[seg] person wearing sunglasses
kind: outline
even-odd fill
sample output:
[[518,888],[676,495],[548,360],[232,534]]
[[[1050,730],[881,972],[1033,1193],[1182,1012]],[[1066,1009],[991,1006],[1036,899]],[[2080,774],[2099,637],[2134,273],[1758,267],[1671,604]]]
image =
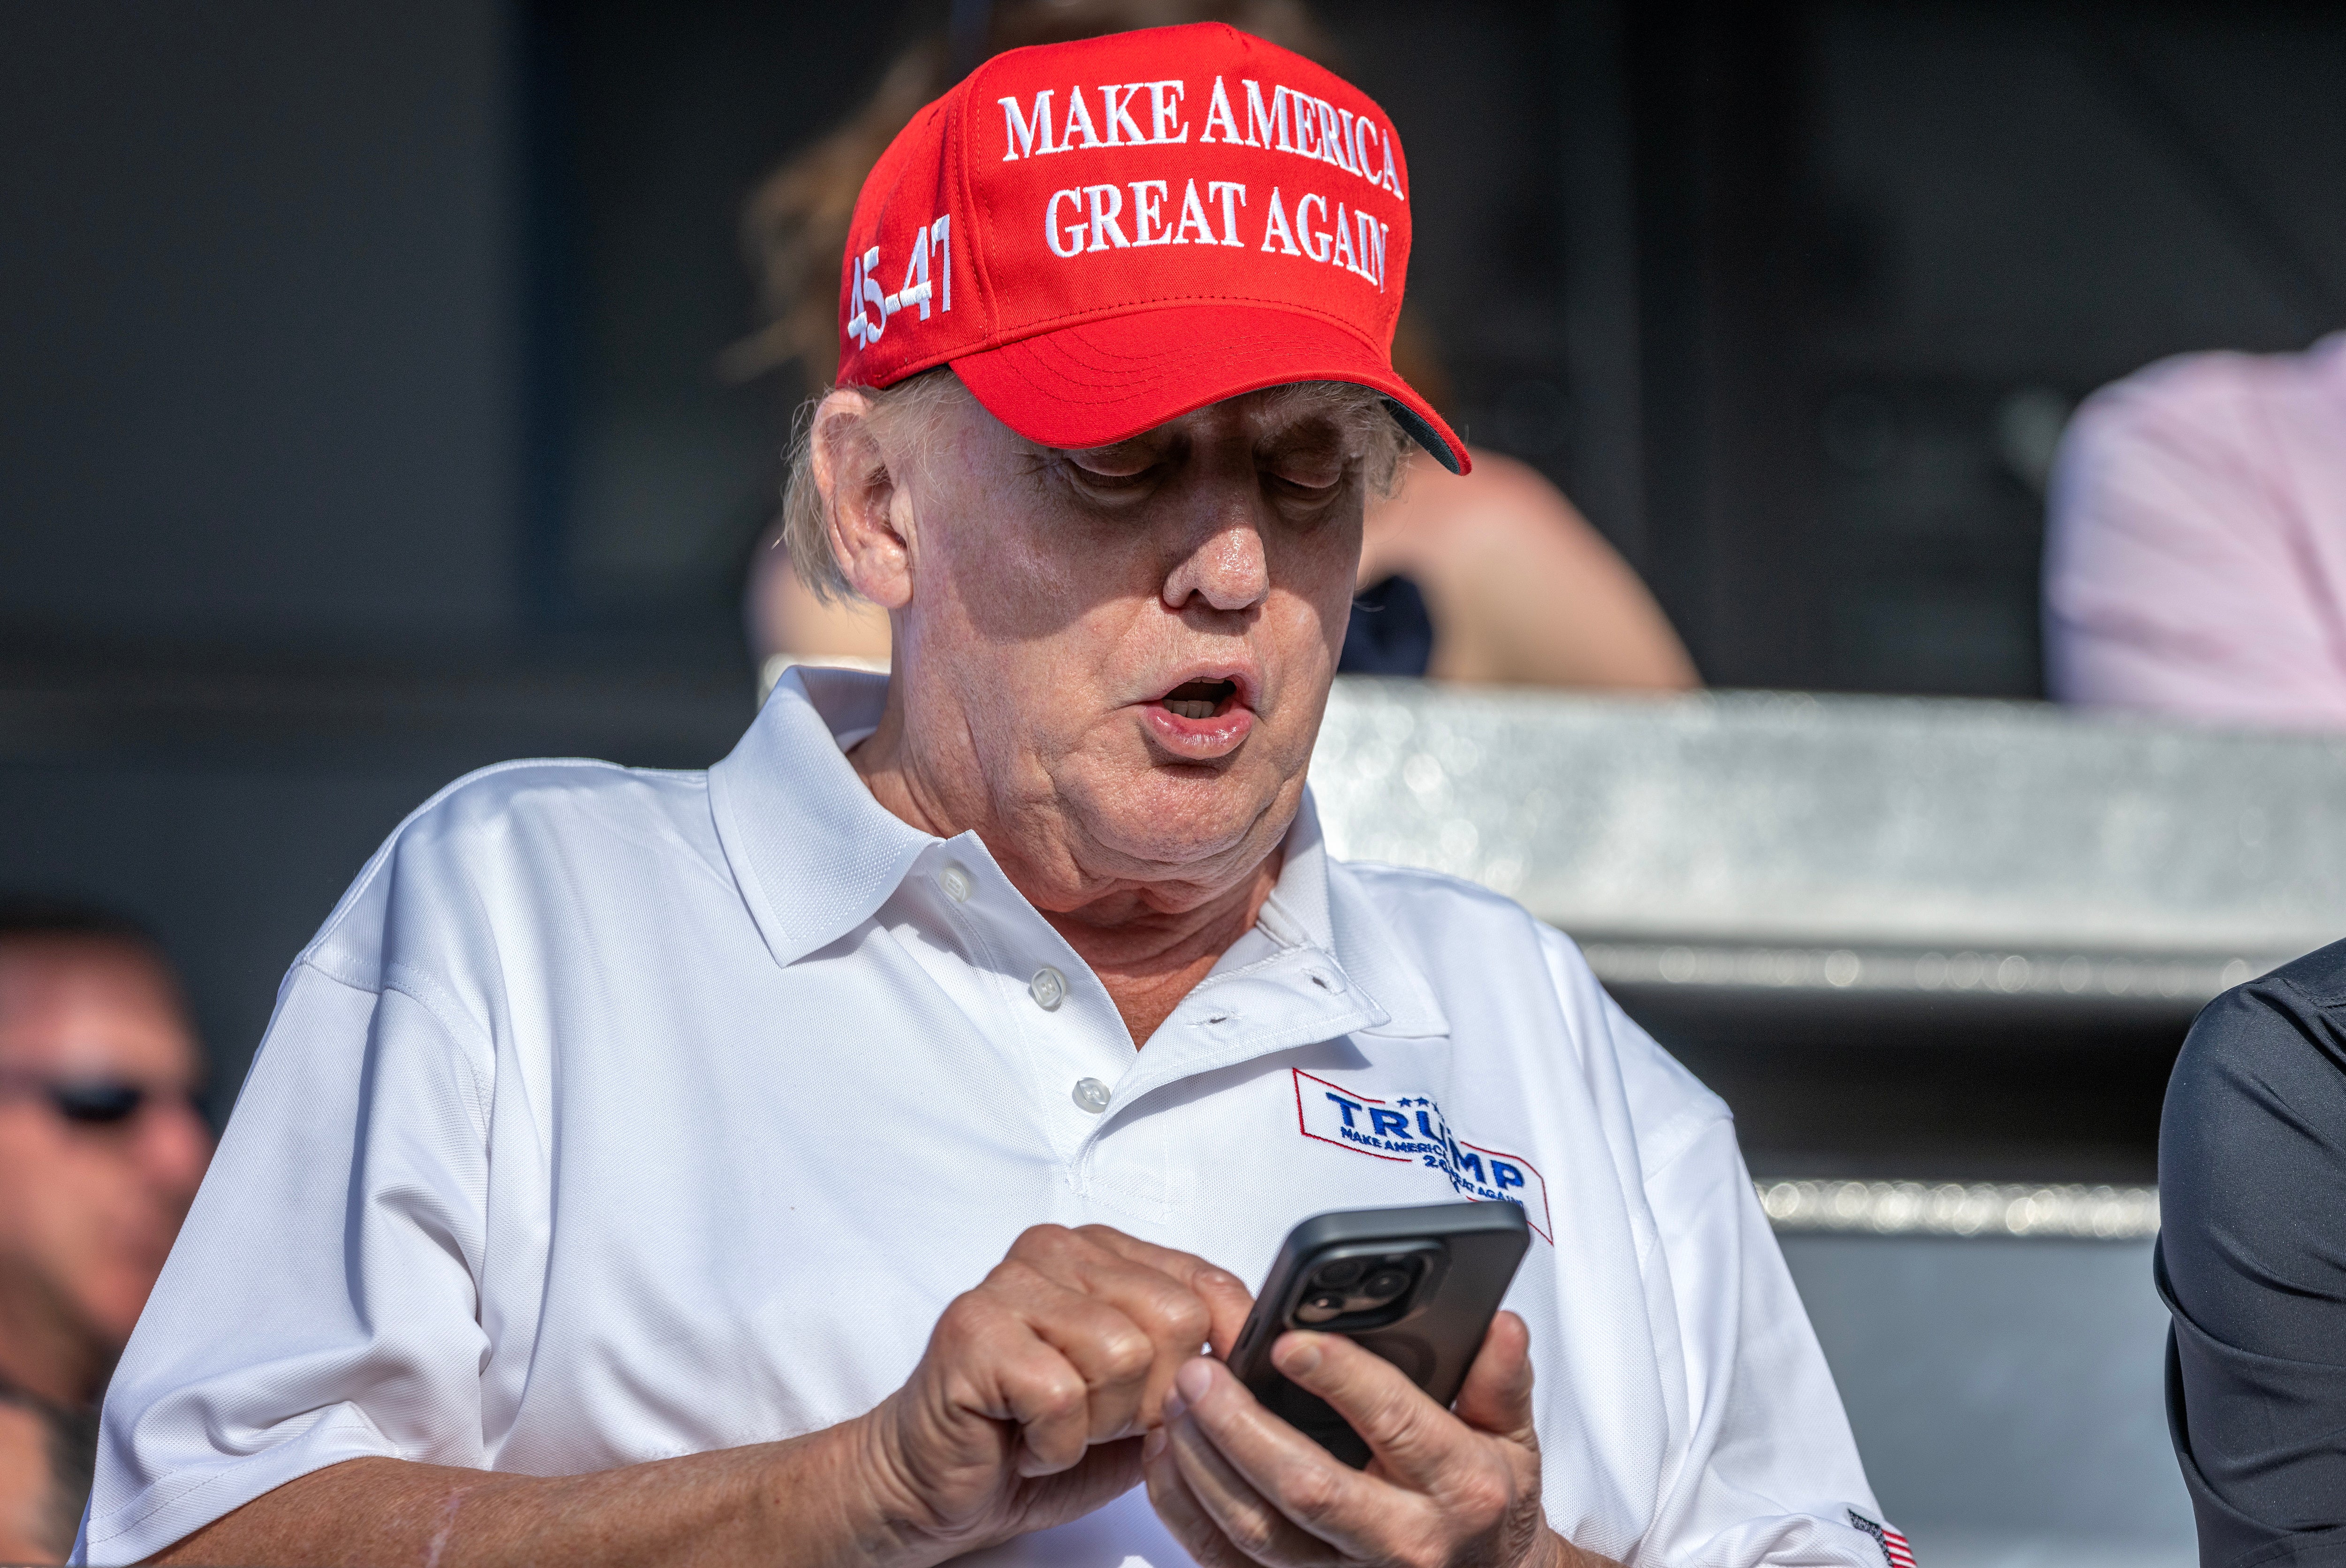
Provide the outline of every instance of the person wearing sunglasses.
[[93,1408],[154,1284],[208,1163],[212,1138],[193,1098],[200,1079],[199,1050],[175,975],[150,937],[127,921],[90,908],[0,899],[0,1561],[63,1560],[87,1493],[95,1433]]

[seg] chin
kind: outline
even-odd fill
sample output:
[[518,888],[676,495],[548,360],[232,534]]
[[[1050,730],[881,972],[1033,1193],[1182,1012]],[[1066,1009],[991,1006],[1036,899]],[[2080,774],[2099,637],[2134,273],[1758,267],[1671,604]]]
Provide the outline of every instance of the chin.
[[[1106,791],[1090,816],[1096,837],[1131,859],[1156,867],[1201,866],[1244,848],[1260,829],[1266,811],[1279,809],[1280,780],[1266,780],[1251,769],[1211,769],[1169,762],[1152,763],[1112,791]],[[1288,812],[1281,809],[1278,828],[1283,832]],[[1261,845],[1267,854],[1276,835]]]

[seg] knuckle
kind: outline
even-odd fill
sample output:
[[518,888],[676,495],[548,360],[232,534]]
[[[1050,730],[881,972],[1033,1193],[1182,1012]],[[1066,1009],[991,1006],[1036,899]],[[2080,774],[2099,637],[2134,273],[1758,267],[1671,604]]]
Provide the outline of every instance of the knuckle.
[[978,1291],[964,1292],[950,1302],[940,1316],[936,1332],[938,1340],[948,1345],[960,1346],[982,1337],[1000,1315],[999,1308]]
[[1454,1511],[1479,1528],[1500,1520],[1509,1512],[1515,1502],[1515,1489],[1505,1477],[1487,1468],[1480,1468],[1459,1479],[1451,1496]]
[[1049,1258],[1062,1255],[1075,1234],[1063,1226],[1046,1223],[1034,1226],[1022,1232],[1014,1243],[1008,1256],[1012,1258],[1041,1257]]
[[1203,1343],[1210,1331],[1211,1319],[1208,1308],[1197,1296],[1186,1289],[1174,1293],[1164,1310],[1165,1326],[1169,1335],[1184,1346]]
[[1420,1413],[1406,1397],[1382,1389],[1369,1394],[1363,1401],[1361,1421],[1367,1430],[1363,1434],[1391,1447],[1415,1447],[1423,1442],[1426,1435]]
[[1203,1341],[1203,1313],[1195,1315],[1200,1329],[1196,1340],[1187,1339],[1192,1320],[1191,1309],[1196,1299],[1178,1286],[1150,1282],[1148,1288],[1135,1300],[1133,1308],[1155,1338],[1195,1343]]
[[989,1271],[980,1288],[984,1290],[1001,1292],[1020,1292],[1029,1288],[1041,1277],[1036,1269],[1015,1253]]
[[1265,1511],[1250,1507],[1234,1510],[1225,1527],[1233,1543],[1249,1557],[1259,1557],[1276,1544],[1278,1538],[1277,1526]]
[[1294,1477],[1283,1490],[1282,1500],[1299,1519],[1307,1522],[1327,1522],[1341,1510],[1345,1489],[1339,1479],[1322,1468],[1313,1467]]
[[1030,1398],[1030,1420],[1046,1422],[1061,1420],[1081,1412],[1087,1403],[1087,1392],[1081,1380],[1070,1374],[1052,1373],[1039,1377]]
[[1026,1320],[1049,1305],[1049,1291],[1040,1278],[1015,1270],[998,1273],[948,1308],[965,1326],[994,1333]]
[[1128,1326],[1110,1330],[1104,1338],[1101,1359],[1106,1375],[1112,1380],[1123,1381],[1137,1378],[1149,1370],[1155,1360],[1154,1346],[1148,1337],[1137,1329]]

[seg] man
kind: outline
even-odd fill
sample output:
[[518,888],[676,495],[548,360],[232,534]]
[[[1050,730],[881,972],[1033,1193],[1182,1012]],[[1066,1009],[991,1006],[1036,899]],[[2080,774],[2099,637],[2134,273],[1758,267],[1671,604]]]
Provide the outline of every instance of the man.
[[2346,728],[2346,333],[2337,333],[2299,354],[2200,353],[2163,361],[2101,391],[2082,406],[2065,436],[2050,499],[2045,582],[2047,684],[2058,699],[2260,728]]
[[2159,1175],[2162,1225],[2155,1258],[2156,1281],[2172,1316],[2166,1388],[2170,1431],[2197,1518],[2201,1562],[2209,1568],[2346,1562],[2346,942],[2322,948],[2218,996],[2196,1019],[2169,1082],[2160,1130]]
[[60,1420],[58,1411],[20,1396],[0,1394],[0,1563],[45,1563],[62,1562],[87,1491],[87,1443],[67,1444],[73,1436],[72,1424]]
[[[1395,420],[1454,467],[1461,448],[1385,359],[1410,241],[1407,173],[1382,113],[1341,79],[1222,26],[1120,36],[999,57],[913,121],[866,184],[846,262],[842,383],[813,416],[789,508],[809,580],[846,584],[892,614],[892,676],[790,675],[732,756],[704,775],[515,763],[456,784],[402,826],[296,964],[189,1233],[116,1380],[83,1552],[89,1562],[699,1562],[1311,1564],[1368,1561],[1558,1568],[1606,1562],[1880,1565],[1889,1550],[1827,1373],[1741,1167],[1726,1113],[1607,1002],[1569,942],[1494,895],[1438,878],[1331,862],[1310,812],[1303,776],[1343,635],[1367,492],[1396,464]],[[1314,1211],[1456,1198],[1522,1202],[1539,1237],[1452,1411],[1348,1340],[1296,1334],[1276,1349],[1282,1369],[1347,1414],[1378,1455],[1358,1473],[1262,1410],[1201,1345],[1227,1351],[1282,1232]]]
[[[1477,448],[1467,480],[1416,464],[1390,494],[1369,499],[1356,600],[1339,672],[1610,690],[1678,691],[1700,684],[1688,652],[1643,582],[1561,492],[1527,464]],[[817,389],[835,379],[839,352],[838,266],[857,193],[879,157],[916,112],[951,86],[955,41],[941,31],[914,40],[882,72],[874,95],[831,130],[770,174],[744,206],[743,234],[769,325],[727,355],[737,375],[791,365]],[[1299,0],[1001,0],[977,9],[977,34],[961,40],[986,54],[1178,22],[1219,20],[1325,64],[1334,48]],[[891,645],[888,616],[862,599],[818,595],[794,568],[777,529],[752,553],[745,606],[748,634],[766,689],[793,662],[886,668]],[[1431,393],[1441,374],[1436,343],[1405,311],[1398,320],[1390,361],[1419,391]]]
[[203,1173],[210,1137],[190,1098],[200,1076],[198,1052],[173,974],[152,942],[134,926],[97,911],[51,902],[0,900],[0,1561],[61,1560],[88,1487],[93,1409],[154,1282]]

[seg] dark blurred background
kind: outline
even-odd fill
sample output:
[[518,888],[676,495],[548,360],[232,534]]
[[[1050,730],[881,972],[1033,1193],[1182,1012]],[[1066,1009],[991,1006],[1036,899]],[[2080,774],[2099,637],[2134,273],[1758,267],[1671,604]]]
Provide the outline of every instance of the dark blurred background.
[[[753,701],[737,596],[745,552],[772,507],[793,383],[727,384],[718,356],[754,323],[735,216],[758,177],[861,101],[892,53],[944,8],[623,0],[333,4],[89,0],[0,12],[0,883],[105,896],[157,923],[189,971],[224,1093],[237,1083],[284,965],[398,818],[460,771],[512,754],[590,753],[652,766],[702,766],[729,748]],[[2296,348],[2346,321],[2346,15],[2338,6],[2230,4],[1425,4],[1352,0],[1324,9],[1352,75],[1393,113],[1413,163],[1419,243],[1409,286],[1438,338],[1459,424],[1557,479],[1650,581],[1713,684],[2025,697],[2038,695],[2039,486],[2067,408],[2092,387],[2175,351]]]

